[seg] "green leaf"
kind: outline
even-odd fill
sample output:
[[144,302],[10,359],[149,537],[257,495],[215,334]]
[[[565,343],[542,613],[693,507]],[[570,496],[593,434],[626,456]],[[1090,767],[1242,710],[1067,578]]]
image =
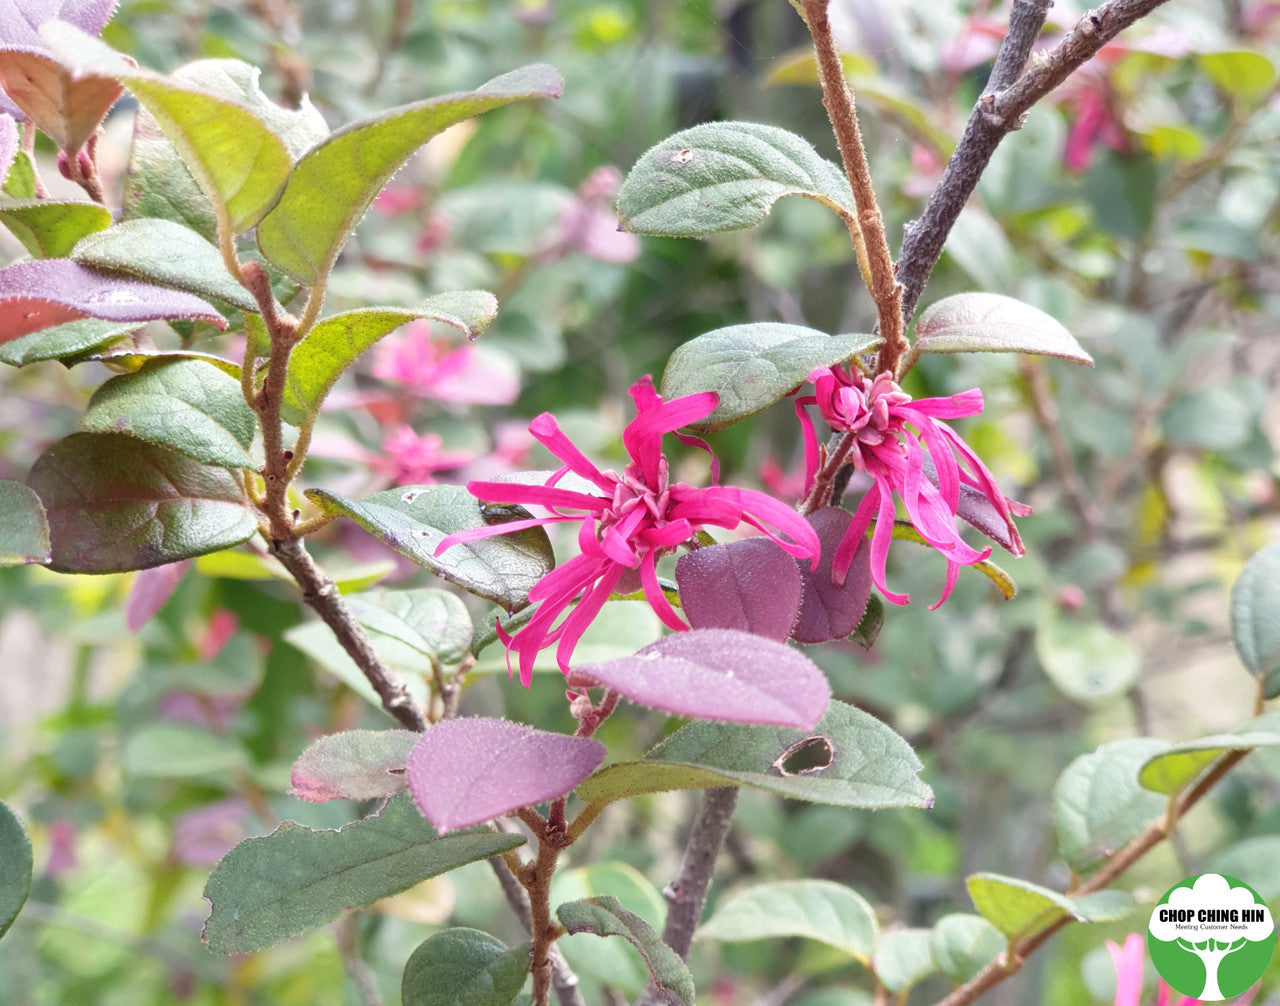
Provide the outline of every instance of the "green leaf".
[[921,353],[1010,352],[1057,357],[1092,366],[1092,358],[1061,323],[1043,311],[1010,297],[989,293],[972,292],[950,296],[936,302],[923,312],[916,323],[916,341],[908,355],[908,365],[913,364]]
[[861,334],[832,336],[801,326],[769,322],[729,326],[706,333],[681,345],[670,357],[662,378],[662,393],[667,399],[710,390],[720,394],[716,409],[696,427],[705,430],[721,430],[771,405],[802,384],[813,369],[841,363],[880,344],[879,337]]
[[51,532],[52,568],[64,572],[107,573],[149,568],[233,546],[255,534],[258,524],[246,503],[239,473],[204,464],[121,433],[78,433],[54,443],[35,463],[28,481],[46,507]]
[[644,920],[623,908],[617,898],[607,895],[562,904],[556,910],[557,917],[571,934],[590,933],[600,937],[619,936],[631,943],[641,954],[658,992],[668,1003],[695,1006],[695,992],[693,980],[686,965]]
[[349,236],[381,188],[420,145],[453,124],[514,101],[559,95],[563,83],[558,72],[542,63],[506,73],[469,92],[456,93],[400,107],[343,128],[301,158],[277,203],[262,221],[257,232],[259,247],[268,260],[302,283],[310,286],[328,273]]
[[5,515],[0,527],[0,567],[31,564],[45,564],[51,559],[49,526],[43,505],[36,493],[23,484],[8,480],[0,480],[0,512]]
[[347,604],[358,621],[371,632],[393,638],[430,658],[435,658],[446,664],[457,664],[467,654],[472,634],[472,622],[466,607],[456,595],[439,589],[421,588],[406,590],[385,590],[371,591],[347,598]]
[[31,844],[22,823],[5,803],[0,802],[0,938],[7,932],[27,899],[32,879],[33,861]]
[[1045,608],[1038,622],[1035,639],[1035,653],[1046,673],[1061,692],[1073,700],[1084,703],[1099,703],[1127,690],[1136,682],[1142,658],[1136,647],[1124,637],[1100,624],[1064,615],[1056,609]]
[[971,979],[987,964],[1005,949],[1007,943],[998,930],[982,917],[966,913],[953,913],[943,917],[934,924],[930,939],[931,953],[939,968],[952,979],[962,983]]
[[871,965],[880,983],[891,992],[899,992],[909,988],[919,980],[939,969],[932,956],[931,929],[908,928],[892,930],[881,934],[875,945]]
[[1280,747],[1280,711],[1274,711],[1254,718],[1232,731],[1174,745],[1147,760],[1140,769],[1139,780],[1143,787],[1170,796],[1180,791],[1221,755],[1230,751],[1245,751],[1260,748]]
[[[813,731],[694,721],[682,728],[639,761],[619,763],[602,768],[580,784],[576,791],[581,800],[607,802],[640,794],[682,789],[699,789],[742,784],[795,799],[838,806],[872,808],[932,805],[932,791],[917,777],[922,765],[906,742],[882,722],[852,706],[834,700]],[[784,774],[786,764],[801,750],[813,766],[800,773]]]
[[213,909],[203,931],[209,949],[225,954],[254,952],[331,921],[347,911],[404,891],[426,879],[519,846],[524,839],[483,830],[457,831],[440,838],[405,793],[390,799],[379,813],[336,830],[312,830],[288,821],[270,835],[241,842],[225,856],[203,890]]
[[[292,627],[284,632],[284,640],[323,667],[376,708],[382,709],[381,700],[362,671],[342,646],[328,627],[319,621],[310,621]],[[424,677],[431,674],[430,662],[425,656],[390,637],[379,634],[372,637],[371,641],[380,658],[392,668],[405,674],[404,684],[415,702],[422,704],[427,701],[428,695]]]
[[321,320],[294,350],[288,364],[282,415],[286,422],[299,425],[316,414],[333,385],[351,363],[380,339],[400,326],[416,319],[429,319],[454,326],[471,338],[475,338],[493,321],[498,309],[496,298],[485,291],[457,291],[429,297],[412,308],[376,308],[351,311]]
[[165,350],[130,346],[123,348],[94,349],[63,358],[63,364],[70,366],[86,362],[100,362],[113,371],[131,374],[154,362],[183,360],[199,362],[202,366],[210,366],[234,379],[238,387],[241,370],[240,365],[212,354],[189,350]]
[[495,937],[475,929],[454,927],[435,934],[416,948],[405,965],[401,989],[402,1003],[406,1006],[508,1006],[515,1001],[530,970],[532,943],[528,942],[511,949]]
[[76,357],[88,351],[104,348],[122,340],[141,326],[135,322],[120,323],[90,318],[58,324],[0,344],[0,362],[19,367],[50,360]]
[[254,462],[248,453],[257,427],[255,415],[245,402],[239,382],[218,369],[197,359],[151,359],[139,371],[111,378],[94,393],[79,423],[81,430],[100,433],[121,432],[182,453],[200,462],[232,468],[253,468]]
[[1250,558],[1232,588],[1230,606],[1232,638],[1238,655],[1249,672],[1259,679],[1264,698],[1271,699],[1280,694],[1280,541],[1265,547]]
[[1076,908],[1071,899],[1059,893],[1022,880],[989,873],[978,873],[967,878],[968,890],[979,912],[1012,943],[1034,935],[1065,917],[1076,917]]
[[1224,92],[1252,105],[1270,92],[1276,80],[1277,72],[1275,64],[1261,52],[1249,50],[1196,54],[1195,59],[1205,71]]
[[106,207],[90,202],[26,199],[0,202],[0,220],[35,258],[64,258],[81,238],[109,227],[112,221],[112,214]]
[[189,228],[208,240],[217,240],[217,221],[211,202],[153,116],[141,107],[136,115],[128,165],[122,188],[122,220],[163,219]]
[[1280,897],[1280,872],[1275,867],[1280,861],[1280,835],[1272,834],[1256,836],[1231,845],[1213,858],[1210,867],[1212,871],[1225,876],[1248,879],[1248,883],[1264,901],[1273,902]]
[[1245,444],[1256,426],[1260,411],[1250,395],[1250,381],[1246,378],[1238,378],[1224,384],[1203,384],[1178,395],[1160,415],[1160,430],[1164,437],[1175,444],[1219,451],[1230,451]]
[[529,516],[526,511],[516,508],[482,510],[480,504],[461,486],[436,485],[394,488],[356,502],[323,490],[308,490],[306,494],[319,509],[330,516],[347,516],[394,550],[467,591],[490,600],[511,611],[526,605],[528,592],[555,564],[549,539],[540,527],[452,546],[438,557],[434,555],[435,548],[448,534]]
[[1127,916],[1137,907],[1137,902],[1129,892],[1113,889],[1107,889],[1071,898],[1077,920],[1088,923],[1101,923],[1115,921]]
[[126,221],[81,240],[70,256],[80,264],[104,271],[116,273],[224,302],[244,311],[257,312],[258,305],[253,296],[227,272],[218,249],[198,233],[186,226],[164,219],[139,219]]
[[16,153],[3,186],[3,192],[12,198],[19,199],[31,199],[36,197],[35,171],[31,157],[24,151],[20,150]]
[[1142,788],[1138,782],[1138,770],[1153,755],[1168,748],[1167,742],[1149,738],[1132,738],[1105,744],[1093,752],[1075,759],[1059,777],[1053,792],[1054,815],[1060,854],[1077,873],[1087,870],[1116,851],[1139,833],[1166,809],[1166,800]]
[[725,899],[719,904],[710,920],[697,930],[697,938],[731,942],[786,937],[802,937],[818,941],[833,947],[868,966],[879,932],[873,909],[861,895],[848,887],[826,880],[774,881],[755,886]]
[[131,736],[125,746],[121,761],[124,768],[131,775],[152,778],[182,779],[203,777],[224,780],[229,773],[249,768],[249,756],[237,740],[231,736],[215,734],[201,728],[178,723],[161,722],[146,725]]
[[845,174],[835,165],[821,157],[805,139],[778,127],[744,122],[719,122],[699,125],[672,135],[643,154],[629,173],[618,194],[618,212],[623,228],[635,233],[682,237],[696,237],[760,224],[778,200],[791,194],[813,199],[845,217],[853,215],[853,199]]

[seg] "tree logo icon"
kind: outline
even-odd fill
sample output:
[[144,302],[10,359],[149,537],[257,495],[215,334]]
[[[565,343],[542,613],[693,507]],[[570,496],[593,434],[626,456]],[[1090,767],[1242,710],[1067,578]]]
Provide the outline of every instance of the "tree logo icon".
[[1270,910],[1251,888],[1235,878],[1212,873],[1186,879],[1169,890],[1154,910],[1148,928],[1147,949],[1158,972],[1171,987],[1182,995],[1208,1002],[1223,1000],[1243,993],[1261,977],[1269,965],[1275,945],[1275,928]]

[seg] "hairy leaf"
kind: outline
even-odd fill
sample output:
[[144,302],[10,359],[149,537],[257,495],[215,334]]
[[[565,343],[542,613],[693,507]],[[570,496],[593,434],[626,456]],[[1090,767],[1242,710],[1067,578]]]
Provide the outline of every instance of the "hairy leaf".
[[779,641],[787,639],[796,620],[802,592],[801,576],[796,561],[769,538],[759,537],[701,548],[681,556],[676,565],[676,581],[679,586],[683,613],[693,628],[717,628],[744,631]]
[[1054,815],[1061,855],[1077,873],[1087,870],[1116,851],[1165,810],[1165,800],[1158,795],[1145,790],[1138,784],[1138,771],[1154,754],[1169,747],[1166,742],[1150,738],[1130,738],[1106,744],[1072,762],[1060,776],[1053,791]]
[[123,182],[121,220],[128,221],[154,218],[170,221],[190,229],[210,241],[217,240],[217,222],[212,203],[152,115],[141,107],[136,114],[128,165]]
[[336,830],[312,830],[287,821],[269,836],[244,840],[227,854],[210,878],[203,893],[213,906],[203,934],[210,949],[223,954],[254,952],[324,924],[348,911],[411,888],[421,881],[475,861],[491,857],[524,843],[522,838],[480,830],[441,836],[425,821],[406,794],[393,797],[379,813]]
[[605,895],[562,904],[556,910],[557,917],[570,934],[589,933],[602,937],[618,936],[628,941],[641,955],[652,978],[657,994],[672,1006],[695,1006],[695,990],[692,976],[680,958],[643,919],[624,908],[616,897]]
[[529,515],[517,507],[498,511],[484,509],[462,486],[439,485],[406,487],[384,491],[356,502],[323,490],[308,490],[306,495],[326,514],[347,516],[391,548],[465,590],[488,599],[511,611],[526,605],[528,592],[555,563],[549,540],[540,527],[453,546],[437,557],[434,549],[448,534]]
[[931,953],[939,968],[952,979],[962,983],[968,981],[1006,948],[1006,941],[992,924],[980,916],[966,913],[954,913],[942,917],[933,926],[930,941]]
[[152,359],[136,372],[113,377],[97,389],[79,423],[81,430],[100,433],[121,432],[179,452],[206,464],[235,468],[255,467],[249,452],[257,426],[255,415],[244,400],[239,382],[220,370],[196,359]]
[[92,233],[109,227],[112,221],[111,211],[95,203],[76,201],[59,201],[47,199],[0,201],[0,220],[35,258],[56,258],[68,255],[79,240]]
[[19,137],[17,123],[13,116],[0,110],[0,183],[7,183],[8,177],[19,151]]
[[70,255],[74,261],[101,271],[120,274],[168,288],[175,289],[227,303],[243,311],[256,312],[259,306],[253,296],[228,273],[217,248],[190,227],[164,219],[139,219],[126,221],[81,240]]
[[718,905],[711,919],[697,931],[697,938],[727,942],[740,942],[767,938],[802,937],[828,944],[864,964],[869,964],[878,934],[878,927],[874,912],[866,899],[850,888],[828,880],[774,881],[755,886],[727,898]]
[[0,344],[0,362],[19,367],[48,360],[77,358],[88,352],[104,349],[124,339],[139,327],[137,322],[111,322],[90,318],[55,325]]
[[1139,770],[1139,781],[1143,787],[1165,795],[1177,793],[1192,782],[1218,757],[1229,751],[1246,751],[1262,748],[1280,747],[1280,711],[1272,711],[1247,721],[1235,730],[1173,745],[1148,759]]
[[46,52],[0,49],[0,87],[12,102],[64,151],[79,151],[123,91],[119,83],[111,77],[93,73],[81,73],[52,54]]
[[311,743],[293,765],[291,776],[291,795],[310,802],[320,802],[335,799],[363,800],[391,796],[407,786],[405,769],[410,751],[419,738],[418,732],[405,730],[349,730],[319,738]]
[[102,573],[143,569],[227,548],[244,541],[257,531],[257,522],[247,506],[239,474],[224,468],[209,466],[121,433],[78,433],[54,443],[35,463],[28,481],[46,507],[51,532],[52,568],[67,572]]
[[4,566],[47,563],[51,559],[49,526],[44,508],[37,494],[21,483],[8,480],[0,480],[0,512],[5,516],[0,525],[0,567]]
[[470,928],[454,927],[435,934],[418,946],[410,956],[403,973],[401,991],[403,1006],[508,1006],[515,1001],[530,970],[532,943],[527,942],[510,949],[498,939],[484,932]]
[[744,122],[718,122],[695,126],[669,137],[643,154],[629,173],[619,192],[618,211],[623,227],[635,233],[683,237],[696,237],[759,224],[779,199],[794,194],[818,201],[845,217],[854,213],[853,198],[843,171],[820,156],[806,140],[778,127]]
[[696,629],[664,637],[632,655],[600,663],[579,665],[572,673],[571,681],[596,681],[635,702],[672,713],[704,719],[811,729],[821,719],[832,693],[825,675],[801,652],[775,640],[734,629]]
[[599,741],[542,731],[506,720],[477,717],[443,721],[434,725],[419,739],[408,759],[408,786],[421,811],[441,832],[477,824],[520,808],[565,795],[598,766],[607,751]]
[[842,583],[838,585],[831,580],[835,553],[852,521],[852,514],[838,507],[828,507],[811,514],[807,519],[818,535],[821,545],[821,554],[818,568],[814,571],[807,561],[796,562],[802,581],[803,594],[798,616],[791,635],[800,643],[816,643],[849,637],[860,625],[871,597],[870,551],[867,540],[860,543]]
[[457,595],[431,587],[406,590],[383,590],[367,592],[347,598],[348,605],[357,619],[371,632],[395,639],[425,655],[447,664],[457,664],[466,654],[471,641],[472,621],[466,608]]
[[[931,790],[917,777],[922,765],[905,741],[884,724],[857,708],[832,700],[825,715],[812,730],[696,722],[683,727],[639,761],[618,763],[601,769],[577,787],[578,797],[591,802],[605,802],[646,793],[736,785],[745,785],[795,799],[847,807],[877,807],[930,806],[933,798]],[[793,768],[790,762],[798,755],[813,767]]]
[[192,295],[132,280],[105,276],[66,259],[48,259],[17,263],[0,270],[0,344],[52,326],[89,317],[106,321],[139,323],[163,319],[198,318],[225,328],[223,318],[211,305]]
[[23,825],[7,804],[0,802],[0,938],[7,932],[27,899],[32,879],[33,861],[31,844]]
[[877,336],[856,334],[831,336],[802,326],[766,322],[724,327],[701,335],[679,346],[669,359],[662,378],[662,395],[668,399],[711,390],[720,396],[715,410],[694,428],[712,431],[723,429],[773,404],[803,383],[812,370],[846,361],[880,344]]
[[1066,916],[1081,922],[1102,922],[1121,917],[1132,909],[1135,900],[1125,892],[1108,890],[1074,898],[1022,880],[990,873],[978,873],[967,878],[969,893],[980,913],[1012,943],[1035,935]]
[[1270,699],[1280,695],[1280,543],[1272,543],[1255,554],[1247,563],[1232,587],[1230,608],[1232,636],[1236,651],[1248,671],[1258,679],[1264,698]]
[[298,425],[315,415],[334,384],[351,363],[383,337],[409,321],[427,319],[451,325],[471,338],[477,337],[496,317],[498,306],[495,296],[483,291],[458,291],[431,296],[412,308],[381,308],[361,309],[326,318],[319,322],[291,354],[288,366],[282,414],[285,421]]
[[1092,366],[1094,361],[1062,324],[1046,313],[1013,298],[993,293],[977,292],[952,295],[934,303],[922,313],[916,325],[916,339],[908,358],[910,364],[923,352],[944,353],[969,352],[1013,352],[1057,357]]
[[310,285],[327,275],[350,234],[382,187],[417,148],[450,125],[514,101],[559,95],[563,83],[558,73],[549,66],[538,64],[503,74],[472,91],[452,94],[396,108],[369,120],[346,126],[304,156],[293,171],[278,202],[257,229],[259,247],[268,260],[303,284]]

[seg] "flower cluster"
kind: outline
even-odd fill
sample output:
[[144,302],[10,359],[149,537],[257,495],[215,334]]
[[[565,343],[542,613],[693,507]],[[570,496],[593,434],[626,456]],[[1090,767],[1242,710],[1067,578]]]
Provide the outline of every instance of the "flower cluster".
[[909,595],[892,592],[886,586],[886,566],[896,510],[895,495],[903,501],[908,519],[921,536],[947,559],[946,583],[935,608],[949,598],[961,567],[987,559],[991,548],[974,549],[961,538],[954,523],[964,494],[984,499],[1000,528],[1000,537],[1014,555],[1024,550],[1012,518],[1030,513],[1030,508],[1004,496],[992,475],[972,449],[943,421],[978,414],[984,409],[982,395],[978,388],[947,398],[911,399],[886,372],[869,379],[857,370],[838,366],[814,370],[809,376],[815,393],[796,399],[796,409],[805,433],[806,483],[811,487],[820,461],[817,434],[806,407],[814,404],[831,429],[853,435],[846,443],[847,460],[874,480],[854,512],[854,519],[836,551],[832,577],[841,580],[874,518],[871,552],[873,581],[887,600],[897,604],[907,604]]
[[[513,636],[503,636],[509,654],[516,653],[521,682],[528,687],[537,652],[555,642],[558,667],[567,674],[575,644],[611,595],[640,589],[661,620],[675,631],[688,628],[671,606],[657,578],[657,559],[695,538],[702,527],[734,528],[745,523],[767,534],[791,555],[816,563],[821,547],[812,526],[798,513],[762,492],[718,485],[718,464],[712,455],[712,486],[701,488],[669,480],[669,464],[662,452],[662,436],[671,432],[683,443],[711,451],[699,438],[674,432],[709,415],[718,400],[714,393],[699,393],[664,402],[647,375],[629,389],[638,413],[622,434],[630,462],[621,472],[599,470],[571,442],[548,412],[534,419],[529,428],[534,438],[560,460],[562,466],[542,485],[472,481],[467,489],[481,501],[546,507],[549,515],[459,532],[442,540],[436,554],[454,545],[535,526],[578,521],[579,554],[544,576],[529,593],[529,600],[540,604],[532,619]],[[578,477],[580,488],[562,488],[558,484],[571,474]],[[576,599],[576,607],[561,619]]]

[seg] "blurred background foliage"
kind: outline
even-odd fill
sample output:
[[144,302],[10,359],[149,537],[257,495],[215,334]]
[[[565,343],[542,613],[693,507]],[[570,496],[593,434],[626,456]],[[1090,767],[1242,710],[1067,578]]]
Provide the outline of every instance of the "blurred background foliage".
[[[889,575],[918,602],[889,612],[873,649],[831,644],[815,653],[839,696],[880,715],[917,746],[938,799],[932,811],[852,812],[744,793],[711,902],[749,881],[815,875],[853,885],[875,905],[884,925],[921,926],[970,907],[962,877],[986,869],[1061,888],[1070,878],[1054,847],[1050,790],[1064,766],[1104,741],[1141,734],[1179,740],[1233,725],[1251,715],[1255,690],[1228,645],[1226,590],[1248,556],[1276,535],[1280,286],[1279,7],[1227,0],[1169,4],[1051,96],[997,152],[922,301],[973,288],[1019,297],[1058,317],[1098,360],[1096,370],[993,354],[926,358],[908,380],[916,396],[983,388],[988,410],[962,430],[1012,495],[1032,504],[1015,600],[1003,604],[987,580],[965,572],[951,602],[929,613],[944,573],[940,561],[903,562],[900,544]],[[620,458],[626,388],[687,338],[730,323],[777,319],[834,332],[867,330],[875,319],[838,220],[816,205],[784,200],[761,229],[699,242],[630,238],[613,230],[611,190],[640,153],[678,128],[721,117],[770,122],[799,132],[835,158],[800,20],[782,0],[732,2],[304,0],[125,0],[103,37],[156,70],[204,57],[234,57],[262,66],[265,91],[285,103],[306,92],[333,126],[397,104],[469,87],[525,62],[550,61],[567,79],[561,100],[507,108],[451,130],[412,160],[361,226],[332,283],[328,310],[413,301],[433,291],[471,287],[497,291],[501,315],[473,351],[440,328],[397,336],[349,377],[317,438],[307,483],[351,491],[546,463],[521,433],[528,417],[552,408],[579,444],[601,460]],[[336,828],[360,809],[289,798],[289,764],[315,735],[388,720],[341,681],[347,668],[264,558],[244,550],[197,560],[168,605],[136,634],[124,624],[130,576],[60,577],[38,568],[0,569],[0,794],[30,823],[40,875],[28,906],[0,947],[0,1004],[348,1003],[366,978],[394,1002],[404,957],[445,919],[517,939],[516,927],[483,863],[438,879],[336,927],[247,959],[214,957],[199,943],[206,873],[232,843],[289,819]],[[921,208],[987,75],[1008,5],[958,0],[835,2],[891,239]],[[1148,904],[1175,881],[1222,861],[1246,865],[1263,896],[1280,898],[1280,757],[1260,751],[1124,882]],[[571,855],[563,897],[605,891],[660,923],[660,886],[674,875],[695,795],[675,794],[613,806]],[[870,1003],[866,972],[829,947],[786,942],[695,946],[692,964],[706,1003]],[[0,373],[0,477],[21,479],[45,445],[69,432],[103,369],[45,364]],[[985,1000],[994,1004],[1110,1002],[1115,987],[1101,938],[1146,928],[1144,907],[1120,923],[1071,929]],[[798,495],[800,433],[786,404],[714,439],[731,479]],[[505,681],[500,653],[487,650],[463,707],[562,730],[569,726],[557,675],[538,675],[530,692]],[[323,560],[348,589],[430,582],[347,529],[326,531]],[[580,653],[634,649],[659,631],[643,604],[612,604]],[[595,1004],[604,979],[634,997],[641,975],[636,962],[568,944]],[[616,757],[643,751],[668,729],[661,716],[628,708],[603,733]],[[123,102],[109,118],[101,157],[120,184],[133,110]],[[1059,1],[1050,25],[1068,28],[1080,12]],[[948,987],[934,977],[910,1001],[930,1002]],[[391,654],[404,671],[418,673],[411,654]]]

